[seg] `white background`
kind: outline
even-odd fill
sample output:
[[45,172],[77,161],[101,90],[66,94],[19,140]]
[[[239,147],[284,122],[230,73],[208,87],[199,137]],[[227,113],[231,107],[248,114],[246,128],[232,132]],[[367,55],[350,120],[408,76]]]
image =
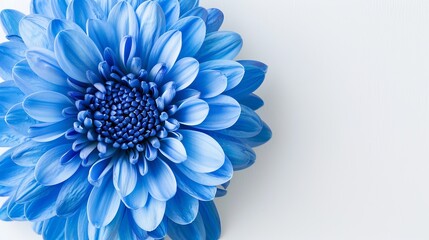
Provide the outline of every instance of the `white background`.
[[[273,128],[274,136],[269,144],[257,150],[259,160],[251,169],[236,173],[228,196],[218,201],[219,210],[222,216],[224,240],[250,239],[331,240],[418,240],[429,239],[429,21],[429,0],[263,0],[204,0],[202,5],[221,8],[227,17],[223,29],[236,31],[242,34],[245,44],[240,58],[262,60],[270,66],[269,74],[259,93],[267,102],[260,114]],[[26,224],[0,223],[0,239],[37,239]],[[15,8],[27,12],[28,0],[1,0],[0,8]]]

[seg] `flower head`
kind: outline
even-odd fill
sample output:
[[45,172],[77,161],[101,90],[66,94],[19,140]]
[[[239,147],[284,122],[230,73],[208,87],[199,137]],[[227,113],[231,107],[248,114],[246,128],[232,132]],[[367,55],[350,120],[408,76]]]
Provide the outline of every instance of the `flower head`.
[[0,83],[0,146],[11,147],[0,159],[0,195],[10,197],[0,210],[0,217],[5,220],[27,220],[34,223],[34,230],[48,239],[160,239],[168,235],[174,239],[217,239],[221,233],[218,214],[213,202],[215,197],[224,195],[234,170],[242,170],[255,162],[255,152],[251,149],[264,143],[272,136],[269,128],[254,111],[263,105],[262,100],[252,93],[263,83],[267,67],[257,61],[234,61],[242,46],[242,38],[234,32],[218,31],[223,21],[221,10],[200,8],[197,0],[125,0],[32,0],[32,14],[27,16],[14,10],[1,11],[0,20],[10,41],[0,44],[0,76],[4,81]]

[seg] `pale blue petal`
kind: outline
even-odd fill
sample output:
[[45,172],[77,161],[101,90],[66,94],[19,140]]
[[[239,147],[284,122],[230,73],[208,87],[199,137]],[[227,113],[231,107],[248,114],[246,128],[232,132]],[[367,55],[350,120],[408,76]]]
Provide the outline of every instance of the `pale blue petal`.
[[56,92],[46,91],[43,92],[37,92],[30,95],[25,98],[23,102],[23,107],[27,114],[34,119],[39,121],[46,122],[56,122],[66,119],[62,113],[63,109],[73,106],[73,105],[69,98],[59,93]]
[[242,138],[248,138],[253,137],[257,135],[262,131],[263,125],[262,121],[258,115],[251,109],[247,106],[241,105],[241,113],[239,118],[235,124],[229,128],[228,129],[220,130],[219,132],[226,135],[232,136],[236,136]]
[[103,12],[99,5],[93,0],[72,0],[67,9],[66,16],[67,20],[73,21],[74,22],[78,25],[84,30],[86,29],[86,23],[88,19],[104,19],[105,17]]
[[29,172],[30,168],[23,167],[18,165],[12,161],[11,157],[14,149],[10,149],[4,153],[0,156],[0,185],[4,186],[9,187],[17,186],[21,181]]
[[47,32],[49,39],[52,43],[54,42],[57,35],[59,33],[64,30],[68,30],[70,29],[80,31],[83,33],[84,33],[82,29],[76,24],[73,22],[61,19],[55,19],[51,21],[48,27]]
[[178,224],[185,225],[190,223],[194,221],[197,216],[198,212],[199,205],[199,201],[186,193],[179,189],[173,198],[168,201],[165,214],[170,219],[174,222]]
[[230,127],[235,124],[239,117],[241,112],[241,108],[237,101],[234,99],[225,95],[219,95],[219,96],[205,100],[209,105],[209,113],[205,120],[200,124],[194,127],[199,129],[210,130],[219,130],[224,129]]
[[28,132],[31,139],[38,142],[47,142],[52,141],[59,138],[65,134],[73,125],[74,121],[76,121],[71,118],[69,118],[62,121],[54,123],[43,123],[34,125],[30,128]]
[[180,189],[196,199],[203,201],[209,201],[214,199],[216,194],[217,188],[214,186],[208,186],[197,183],[193,181],[186,176],[178,169],[174,163],[169,163],[169,165],[172,170],[175,174],[176,179],[179,190]]
[[183,166],[193,171],[201,173],[205,173],[212,172],[220,168],[224,164],[225,156],[224,152],[218,142],[207,134],[198,131],[190,130],[180,130],[179,132],[183,137],[182,143],[187,151],[187,160],[177,166]]
[[258,89],[265,79],[265,75],[267,70],[267,66],[261,62],[253,61],[239,61],[243,65],[245,69],[245,73],[243,78],[241,82],[235,87],[227,92],[225,94],[238,98],[246,96],[251,93]]
[[218,169],[212,172],[208,173],[202,173],[196,172],[188,168],[181,164],[176,165],[180,171],[191,180],[203,185],[210,186],[217,186],[225,183],[232,179],[233,171],[233,167],[230,161],[226,158],[222,166]]
[[146,231],[152,231],[156,229],[161,222],[164,216],[166,206],[166,202],[162,201],[159,201],[151,197],[149,197],[145,207],[142,208],[137,210],[131,210],[132,216],[136,224],[141,228]]
[[166,26],[165,17],[164,13],[161,7],[156,2],[150,1],[146,1],[137,8],[136,13],[140,23],[139,36],[138,47],[141,59],[143,60],[144,67],[146,67],[149,56],[154,44],[157,40],[165,31]]
[[12,160],[17,164],[23,167],[34,167],[39,159],[45,152],[54,147],[54,146],[59,144],[59,142],[40,143],[31,141],[26,141],[28,142],[23,143],[18,146],[15,147],[12,156]]
[[201,216],[204,223],[206,235],[206,240],[217,240],[220,238],[221,232],[221,224],[219,215],[215,205],[213,201],[208,201],[210,202],[200,202],[200,205],[199,212]]
[[66,30],[59,33],[55,41],[55,54],[61,68],[72,78],[84,83],[89,83],[86,74],[89,69],[96,74],[98,71],[98,65],[103,59],[94,42],[87,36],[80,31],[72,30]]
[[185,148],[181,142],[175,138],[168,137],[160,140],[161,144],[161,146],[159,150],[164,156],[173,162],[178,163],[185,161],[187,157]]
[[120,1],[118,0],[97,0],[97,3],[100,7],[104,13],[105,16],[108,16],[111,9]]
[[180,11],[181,15],[187,12],[196,7],[198,7],[199,3],[199,0],[179,0],[180,6]]
[[77,228],[80,229],[86,229],[83,231],[78,231],[78,240],[87,240],[89,239],[88,235],[88,231],[86,231],[86,230],[90,224],[88,218],[86,209],[85,204],[84,206],[80,212],[79,214],[79,218]]
[[195,80],[190,86],[190,88],[195,89],[199,91],[201,95],[199,96],[202,98],[212,98],[217,96],[224,92],[227,87],[228,81],[227,82],[227,78],[222,72],[215,70],[202,70],[204,71],[200,71]]
[[115,35],[114,30],[107,22],[101,20],[95,19],[89,19],[87,23],[87,29],[88,35],[96,45],[98,48],[100,52],[104,52],[104,50],[108,47],[116,46],[113,43],[115,39]]
[[138,33],[139,29],[139,25],[136,14],[133,7],[129,3],[124,1],[121,1],[115,5],[110,12],[108,18],[108,22],[111,27],[113,27],[114,31],[116,34],[116,46],[119,46],[121,39],[125,36],[132,36],[137,42]]
[[23,40],[25,44],[28,48],[39,47],[48,49],[52,49],[52,44],[49,40],[47,33],[47,29],[50,22],[50,19],[41,15],[28,15],[21,20],[19,24],[19,29],[20,35]]
[[192,16],[201,18],[204,22],[206,22],[208,14],[207,10],[203,7],[196,7],[185,13],[181,16],[182,18],[187,17],[188,17]]
[[147,0],[127,0],[127,3],[128,1],[135,10],[142,4],[142,3],[146,1]]
[[159,38],[156,42],[150,54],[149,59],[148,69],[150,69],[158,63],[164,63],[168,72],[172,67],[176,61],[181,50],[182,44],[182,35],[180,31],[172,30],[165,33],[161,36]]
[[227,80],[228,81],[226,90],[229,90],[237,86],[241,81],[244,75],[245,71],[243,66],[239,63],[235,61],[229,60],[211,60],[213,61],[208,61],[200,64],[200,71],[209,70],[215,70],[219,71],[226,76]]
[[65,144],[53,148],[48,151],[41,157],[37,163],[35,170],[35,176],[37,181],[41,184],[45,186],[50,186],[58,184],[63,182],[68,179],[80,168],[81,160],[77,154],[75,156],[72,160],[65,164],[61,164],[61,159],[65,154],[71,150],[71,144]]
[[202,62],[219,59],[231,60],[235,58],[241,50],[242,44],[242,38],[235,32],[220,31],[218,32],[214,32],[207,34],[206,38],[201,48],[196,57],[200,62]]
[[134,165],[129,162],[129,157],[125,154],[121,154],[123,155],[117,158],[113,167],[113,183],[118,193],[121,197],[129,195],[133,191],[136,186],[137,182],[137,172],[136,165]]
[[177,185],[176,180],[173,173],[168,165],[161,159],[156,159],[158,160],[148,162],[149,170],[147,174],[146,174],[144,178],[149,192],[152,197],[160,201],[166,201],[172,198],[175,194],[177,189]]
[[200,124],[204,121],[207,116],[209,112],[209,106],[204,100],[198,99],[192,99],[192,98],[182,102],[179,106],[176,113],[173,115],[180,123],[185,125],[192,126]]
[[148,198],[148,190],[144,178],[139,173],[138,178],[138,180],[136,186],[133,191],[129,195],[125,196],[122,200],[127,207],[134,210],[139,209],[145,206],[146,203]]
[[68,92],[69,88],[66,88],[56,85],[41,78],[32,70],[28,64],[27,60],[23,60],[16,64],[13,68],[12,75],[15,83],[18,88],[24,93],[28,95],[36,92],[43,91]]
[[0,23],[8,39],[20,38],[19,27],[19,22],[25,15],[22,13],[18,11],[11,9],[7,9],[0,12]]
[[209,33],[214,32],[219,30],[223,23],[224,19],[224,15],[222,11],[216,8],[211,8],[206,11],[208,11],[208,15],[206,23],[207,27],[207,32]]
[[244,142],[248,144],[252,147],[257,147],[264,144],[270,140],[272,136],[272,132],[268,125],[264,122],[261,123],[263,123],[263,127],[259,134],[253,137],[250,138],[246,138],[240,139]]
[[110,177],[104,180],[100,187],[94,187],[89,197],[88,202],[87,209],[89,222],[95,227],[98,228],[106,226],[113,220],[117,213],[121,204],[120,198],[116,191],[112,181]]
[[198,74],[199,70],[199,63],[196,59],[188,57],[187,58],[183,58],[177,61],[172,68],[168,73],[165,78],[168,81],[173,81],[175,84],[177,92],[178,91],[182,90],[188,87],[195,79]]
[[26,47],[22,42],[14,41],[8,41],[10,42],[5,42],[0,44],[0,57],[1,61],[0,68],[0,76],[4,81],[12,80],[12,69],[15,64],[19,62],[25,58],[25,53]]
[[70,0],[51,0],[51,5],[52,13],[55,18],[62,19],[66,18],[66,13],[68,5],[68,3],[66,3]]
[[255,111],[262,107],[264,105],[264,101],[258,96],[254,94],[249,94],[249,95],[242,97],[238,99],[239,103],[248,107]]
[[29,128],[33,125],[38,123],[40,123],[29,116],[28,115],[23,108],[21,103],[18,103],[10,108],[5,117],[4,120],[10,128],[24,136],[27,136]]
[[78,171],[63,184],[57,198],[55,207],[57,216],[68,216],[72,215],[78,211],[85,203],[91,191],[92,187],[87,181],[88,171],[89,170],[81,169]]
[[202,218],[200,214],[198,214],[193,222],[189,224],[185,225],[178,224],[173,222],[172,220],[168,221],[168,232],[169,236],[173,239],[183,239],[202,240],[206,240],[206,236],[205,227]]
[[3,117],[2,118],[6,115],[8,110],[14,105],[21,102],[24,98],[24,95],[19,88],[18,89],[13,81],[7,81],[5,82],[0,82],[0,117]]
[[22,204],[26,204],[49,195],[53,192],[59,190],[55,187],[46,187],[40,184],[35,180],[34,175],[34,167],[31,172],[21,179],[22,180],[16,191],[16,195],[14,197],[17,203]]
[[201,18],[192,16],[190,17],[182,18],[171,26],[170,30],[174,30],[173,29],[181,31],[182,35],[182,49],[180,53],[179,58],[188,57],[192,57],[198,52],[202,45],[204,41],[206,33],[206,26],[204,22]]
[[51,6],[51,1],[53,0],[31,0],[30,8],[30,12],[34,14],[45,15],[43,16],[53,17],[53,12]]
[[104,179],[105,176],[110,172],[113,167],[113,160],[112,162],[110,158],[108,159],[102,159],[93,164],[90,169],[88,177],[88,181],[93,185],[99,187]]
[[26,140],[24,136],[20,134],[8,126],[4,118],[0,118],[0,147],[12,147],[20,144]]
[[53,52],[45,49],[39,48],[34,48],[27,51],[26,54],[27,61],[30,67],[38,76],[47,81],[53,84],[65,87],[68,87],[67,78],[68,77],[61,68],[58,63]]
[[228,158],[231,162],[235,171],[242,170],[249,167],[249,166],[253,165],[256,159],[256,154],[250,146],[239,139],[235,137],[219,134],[210,133],[211,136],[216,139],[217,142],[221,145],[223,150]]
[[179,0],[155,0],[161,7],[162,8],[166,18],[166,23],[167,29],[179,19],[180,11],[180,5],[178,1]]

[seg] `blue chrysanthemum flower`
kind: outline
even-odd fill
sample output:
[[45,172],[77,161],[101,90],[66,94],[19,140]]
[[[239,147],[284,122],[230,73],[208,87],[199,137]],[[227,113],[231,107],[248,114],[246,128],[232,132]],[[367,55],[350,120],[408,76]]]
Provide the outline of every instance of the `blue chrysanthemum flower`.
[[162,239],[168,235],[173,239],[218,239],[220,235],[220,222],[213,199],[224,195],[234,170],[242,170],[255,162],[255,152],[251,149],[270,140],[271,131],[255,112],[264,102],[253,93],[263,82],[267,68],[264,64],[254,61],[234,61],[242,46],[242,38],[234,32],[218,31],[223,21],[221,10],[200,8],[198,0],[127,0],[32,0],[32,14],[26,16],[14,10],[1,11],[0,20],[10,41],[0,44],[0,76],[4,81],[0,83],[0,146],[11,148],[0,157],[0,195],[10,197],[0,209],[1,220],[33,221],[35,231],[47,239]]

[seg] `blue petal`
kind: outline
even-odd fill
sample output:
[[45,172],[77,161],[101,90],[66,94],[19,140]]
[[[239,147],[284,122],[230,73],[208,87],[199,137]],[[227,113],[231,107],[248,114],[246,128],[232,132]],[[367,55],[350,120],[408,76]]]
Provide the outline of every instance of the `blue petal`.
[[244,75],[245,71],[243,66],[239,63],[235,61],[227,60],[211,60],[213,61],[208,61],[200,64],[200,71],[209,70],[215,70],[219,71],[226,76],[227,80],[228,81],[226,90],[229,90],[237,86],[241,81]]
[[148,69],[150,69],[158,63],[164,63],[168,72],[172,67],[176,61],[181,50],[182,44],[181,32],[172,30],[165,33],[157,40],[150,54],[149,59]]
[[139,25],[136,14],[133,7],[129,3],[124,1],[121,1],[115,5],[110,12],[108,18],[108,22],[113,29],[116,34],[116,46],[119,46],[120,40],[121,42],[122,37],[127,36],[132,36],[137,42],[137,38],[139,29]]
[[22,13],[18,11],[10,9],[7,9],[0,12],[0,23],[2,26],[7,38],[10,39],[16,38],[16,37],[20,38],[19,27],[19,22],[25,15]]
[[108,159],[101,159],[92,165],[91,169],[90,169],[88,177],[88,181],[93,185],[99,187],[104,179],[105,176],[110,172],[113,167],[113,160],[112,162],[110,158]]
[[225,95],[219,95],[219,96],[205,100],[209,105],[209,113],[205,120],[200,124],[194,127],[197,128],[207,130],[219,130],[224,129],[230,127],[235,124],[239,117],[241,112],[241,108],[237,101],[232,98]]
[[239,118],[236,123],[232,126],[230,128],[219,131],[220,133],[231,136],[236,136],[242,138],[248,138],[253,137],[257,135],[262,131],[263,125],[262,121],[258,115],[251,109],[246,106],[241,105],[241,113]]
[[73,105],[69,98],[59,93],[56,92],[46,91],[43,92],[37,92],[30,95],[25,98],[23,102],[23,107],[27,114],[34,119],[39,121],[48,122],[56,122],[66,119],[62,113],[63,109],[73,106]]
[[210,202],[200,202],[200,207],[199,212],[201,216],[204,223],[206,235],[206,240],[217,240],[220,238],[221,232],[221,225],[219,215],[215,205],[213,201],[208,201]]
[[159,150],[165,157],[174,162],[177,163],[185,161],[187,157],[186,152],[186,151],[183,145],[180,141],[176,139],[171,137],[166,137],[168,138],[161,139],[161,146]]
[[65,134],[73,125],[74,121],[71,117],[62,121],[54,123],[43,123],[34,125],[29,129],[28,134],[29,132],[29,137],[33,140],[39,142],[48,142],[59,138]]
[[104,50],[108,47],[116,46],[112,43],[115,39],[115,35],[114,30],[107,22],[101,20],[95,19],[89,19],[87,23],[87,29],[88,35],[96,45],[98,48],[100,52],[104,52]]
[[78,228],[79,216],[79,212],[67,218],[66,221],[64,228],[65,233],[64,234],[64,239],[67,240],[78,239],[79,230]]
[[128,239],[132,240],[143,239],[137,237],[134,232],[131,225],[133,224],[132,217],[130,217],[130,215],[129,211],[124,211],[124,215],[121,221],[120,227],[118,231],[119,238],[117,239],[122,239],[126,240]]
[[16,146],[20,144],[25,141],[25,137],[14,130],[8,126],[4,118],[0,118],[0,147],[11,147]]
[[26,56],[28,63],[30,67],[38,76],[47,81],[53,84],[65,87],[69,86],[68,85],[67,80],[67,76],[61,68],[58,63],[53,52],[45,49],[37,48],[38,49],[33,49],[26,51]]
[[66,18],[66,13],[68,5],[68,2],[70,2],[70,0],[51,0],[51,5],[52,13],[55,18],[62,19]]
[[70,29],[84,32],[83,31],[78,25],[73,22],[64,20],[62,19],[55,19],[51,21],[48,27],[47,32],[50,42],[54,42],[57,35],[59,33],[64,30],[68,30]]
[[167,233],[167,222],[166,224],[167,219],[165,217],[154,231],[147,232],[150,238],[151,237],[155,239],[164,239],[166,237]]
[[44,143],[40,143],[31,141],[26,141],[28,142],[23,143],[16,147],[14,149],[12,156],[12,160],[17,164],[24,167],[34,167],[36,164],[39,158],[47,151],[59,143],[55,142]]
[[162,201],[159,201],[151,197],[149,197],[145,207],[142,208],[137,210],[131,210],[132,216],[136,224],[141,228],[146,231],[152,231],[156,229],[161,222],[164,216],[166,206],[166,202]]
[[194,221],[197,216],[198,212],[199,205],[199,201],[179,189],[174,197],[167,202],[166,212],[165,213],[167,217],[173,221],[178,224],[185,225],[190,223]]
[[198,7],[199,3],[199,0],[179,0],[180,4],[180,13],[183,14],[187,12],[196,7]]
[[[0,208],[0,220],[5,221],[9,221],[13,220],[8,216],[7,210],[8,210],[7,208],[9,204],[11,199],[7,199]],[[4,187],[0,187],[2,193],[5,188],[6,187]]]
[[136,165],[131,164],[127,155],[122,154],[116,161],[113,167],[113,183],[119,195],[123,197],[129,195],[133,191],[136,186],[137,182],[137,172]]
[[7,113],[8,110],[14,105],[22,101],[24,97],[24,95],[15,85],[13,81],[8,81],[4,82],[0,82],[0,117],[4,117]]
[[53,0],[31,0],[30,11],[31,13],[36,14],[52,17],[53,17],[53,14],[50,2]]
[[40,91],[44,91],[67,92],[69,88],[65,88],[58,85],[53,84],[41,78],[32,70],[28,64],[27,60],[23,60],[16,64],[13,68],[12,75],[16,85],[22,92],[28,95]]
[[182,49],[180,53],[179,58],[188,57],[192,57],[198,52],[202,45],[204,41],[206,33],[206,26],[204,22],[201,18],[192,16],[190,17],[183,18],[179,20],[179,21],[172,25],[170,29],[173,30],[173,29],[181,31],[182,35]]
[[18,187],[16,191],[16,195],[14,197],[17,203],[22,204],[26,204],[49,195],[53,192],[57,191],[57,187],[46,187],[38,183],[34,178],[34,172],[32,172],[23,177],[23,178]]
[[177,224],[172,221],[168,221],[168,235],[173,239],[183,239],[202,240],[206,240],[206,235],[204,223],[200,214],[198,214],[193,222],[187,225],[185,225]]
[[90,225],[89,222],[87,214],[86,207],[84,206],[80,212],[79,214],[79,218],[77,228],[80,229],[85,229],[82,231],[78,231],[78,236],[77,236],[79,240],[89,240],[88,231],[85,230],[88,229],[89,225]]
[[81,169],[66,181],[63,184],[57,198],[55,207],[57,216],[68,216],[72,215],[82,207],[87,199],[90,193],[92,186],[88,183],[87,178],[88,174],[88,170]]
[[28,115],[23,108],[21,103],[19,103],[10,108],[5,117],[4,120],[10,128],[14,130],[24,136],[28,135],[28,131],[32,125],[36,124],[39,122],[32,118],[28,116]]
[[120,0],[101,0],[103,1],[98,0],[97,2],[102,10],[107,17],[108,15],[111,10],[119,1]]
[[25,211],[24,209],[25,205],[23,204],[19,204],[14,201],[12,199],[7,206],[7,213],[8,217],[12,220],[18,221],[22,221],[27,220],[25,216]]
[[14,163],[11,158],[14,149],[10,149],[4,153],[0,156],[0,185],[4,186],[9,187],[17,186],[21,181],[28,173],[31,168],[28,168],[22,167]]
[[177,112],[173,115],[180,123],[185,125],[192,126],[200,124],[204,121],[207,116],[209,112],[209,105],[204,101],[200,99],[190,99],[184,101],[180,105],[177,110]]
[[207,34],[206,38],[201,48],[196,57],[200,62],[202,62],[219,59],[231,60],[235,58],[241,50],[242,44],[242,39],[239,34],[232,32],[223,31],[219,32],[214,32]]
[[178,166],[183,166],[193,171],[201,173],[205,173],[212,172],[220,168],[224,164],[225,156],[224,152],[218,142],[207,134],[198,131],[188,130],[180,130],[179,132],[183,137],[182,143],[187,151],[187,160]]
[[39,221],[46,220],[55,216],[55,208],[54,208],[56,200],[58,193],[59,187],[55,186],[54,187],[55,191],[51,191],[50,193],[43,197],[35,200],[26,204],[25,205],[25,212],[26,218],[30,221]]
[[142,4],[142,3],[146,1],[147,0],[127,0],[127,3],[128,1],[135,10]]
[[45,240],[53,240],[64,239],[65,228],[64,227],[66,223],[66,219],[64,218],[55,217],[45,221],[45,222],[43,226],[42,235]]
[[261,62],[251,61],[239,61],[245,67],[245,73],[243,78],[241,82],[235,87],[227,92],[225,94],[238,98],[246,96],[251,93],[258,89],[265,79],[265,75],[267,70],[267,66]]
[[80,31],[72,30],[66,30],[59,33],[55,41],[55,54],[60,66],[69,76],[83,83],[89,83],[86,74],[89,69],[96,74],[98,71],[98,65],[103,59],[94,42],[87,36]]
[[249,94],[249,95],[242,97],[238,99],[239,103],[248,107],[255,111],[262,107],[264,105],[264,101],[258,96],[254,94]]
[[223,166],[216,170],[216,171],[208,173],[202,173],[196,172],[180,164],[177,165],[178,169],[191,180],[203,185],[210,186],[215,186],[223,184],[231,180],[233,173],[233,168],[231,163],[229,159],[225,159]]
[[[0,197],[8,197],[12,195],[15,191],[15,187],[4,186],[0,186]],[[1,216],[1,212],[0,214],[0,219],[2,219],[3,220]]]
[[183,58],[176,62],[172,68],[168,73],[165,78],[168,81],[173,81],[175,84],[177,92],[178,91],[182,90],[188,87],[195,79],[198,74],[199,70],[199,64],[197,60],[193,58]]
[[24,59],[25,55],[26,46],[21,42],[15,41],[11,41],[9,42],[5,42],[0,44],[0,57],[2,61],[0,65],[0,76],[3,80],[7,81],[8,80],[12,80],[12,69],[15,64]]
[[160,159],[156,159],[158,160],[148,162],[149,170],[144,179],[145,179],[146,185],[151,196],[156,199],[160,201],[166,201],[172,198],[175,194],[177,189],[177,185],[176,180],[173,173],[166,163]]
[[93,0],[72,0],[69,5],[67,9],[66,16],[67,20],[74,22],[78,25],[84,30],[86,29],[86,23],[88,19],[104,19],[104,14],[99,5]]
[[28,48],[37,47],[49,49],[52,48],[51,42],[49,40],[47,33],[47,29],[50,22],[49,18],[39,15],[28,15],[21,20],[19,24],[19,29],[20,35],[23,40],[25,44]]
[[235,171],[240,170],[247,168],[252,165],[253,165],[256,159],[256,154],[249,145],[243,142],[235,137],[218,134],[211,133],[210,135],[214,137],[221,146],[225,153],[225,154],[231,162]]
[[156,2],[150,1],[146,1],[137,8],[136,13],[138,18],[140,22],[139,39],[138,44],[138,48],[140,52],[140,56],[143,61],[144,67],[146,67],[146,64],[149,58],[150,53],[154,45],[157,40],[165,31],[166,26],[165,17],[164,13],[161,7]]
[[196,7],[185,13],[181,16],[182,18],[186,17],[193,16],[201,18],[204,22],[206,22],[208,14],[207,10],[203,7]]
[[179,0],[155,0],[161,7],[162,8],[164,13],[165,13],[166,23],[167,29],[179,19],[180,11],[180,5],[178,1]]
[[145,206],[146,203],[148,198],[148,190],[145,182],[142,176],[138,174],[138,180],[136,186],[133,191],[129,195],[125,196],[122,200],[127,207],[134,210],[139,209]]
[[210,186],[202,185],[193,181],[186,176],[178,169],[174,163],[169,163],[169,165],[172,170],[175,174],[176,179],[179,190],[180,189],[196,199],[203,201],[209,201],[214,199],[216,194],[217,188],[214,186]]
[[203,98],[212,98],[217,96],[224,92],[227,86],[227,78],[222,72],[214,70],[202,70],[204,71],[200,71],[194,82],[190,85],[190,88],[198,90],[201,94],[200,97]]
[[259,134],[255,136],[254,137],[241,139],[244,142],[248,144],[252,147],[257,147],[264,144],[270,140],[272,136],[272,132],[268,125],[264,122],[261,123],[263,123],[263,127]]
[[58,184],[63,182],[68,179],[80,168],[81,160],[77,154],[75,156],[72,160],[65,164],[61,164],[61,159],[67,152],[71,150],[71,144],[64,144],[51,149],[44,154],[39,160],[36,166],[35,171],[35,176],[37,181],[41,184],[45,186],[50,186]]
[[209,33],[214,32],[219,30],[223,23],[224,19],[224,15],[222,11],[216,8],[211,8],[206,11],[208,11],[208,15],[206,23],[207,27],[207,32]]
[[122,221],[124,217],[124,209],[123,205],[121,205],[115,217],[114,218],[107,226],[99,228],[95,228],[94,226],[90,225],[88,227],[88,234],[89,240],[110,239],[119,239],[118,234],[119,236],[119,229]]
[[113,220],[116,215],[121,204],[120,198],[115,189],[112,181],[110,177],[103,180],[103,182],[100,187],[94,187],[89,197],[88,202],[87,209],[89,222],[95,227],[98,228],[106,226]]

